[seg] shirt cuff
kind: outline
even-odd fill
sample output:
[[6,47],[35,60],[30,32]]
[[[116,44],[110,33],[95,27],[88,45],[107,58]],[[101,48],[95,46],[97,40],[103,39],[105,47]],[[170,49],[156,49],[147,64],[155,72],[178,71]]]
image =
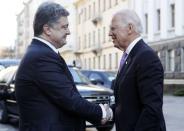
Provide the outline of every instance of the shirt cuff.
[[101,104],[98,105],[101,107],[102,111],[102,119],[105,119],[107,115],[107,113],[103,105]]
[[113,112],[111,108],[110,109],[111,116],[110,121],[114,120],[113,119]]

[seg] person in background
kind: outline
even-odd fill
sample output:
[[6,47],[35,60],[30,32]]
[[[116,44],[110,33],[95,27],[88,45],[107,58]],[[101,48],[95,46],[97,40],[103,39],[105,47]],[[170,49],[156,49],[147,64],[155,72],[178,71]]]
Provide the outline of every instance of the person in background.
[[109,35],[112,39],[115,47],[119,49],[123,52],[117,77],[113,85],[114,86],[115,104],[112,108],[113,108],[115,120],[116,127],[116,131],[166,131],[165,122],[162,109],[163,103],[163,85],[164,73],[162,65],[157,55],[144,41],[141,36],[142,28],[140,19],[134,11],[125,9],[118,12],[113,16],[110,27]]

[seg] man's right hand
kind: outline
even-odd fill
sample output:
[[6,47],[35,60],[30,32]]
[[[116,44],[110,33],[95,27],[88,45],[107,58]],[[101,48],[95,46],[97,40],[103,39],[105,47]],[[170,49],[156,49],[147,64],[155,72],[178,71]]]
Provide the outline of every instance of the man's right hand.
[[113,119],[113,114],[112,110],[109,106],[108,104],[104,104],[103,106],[103,104],[99,104],[102,110],[103,115],[102,116],[101,124],[105,124],[108,120],[109,121]]

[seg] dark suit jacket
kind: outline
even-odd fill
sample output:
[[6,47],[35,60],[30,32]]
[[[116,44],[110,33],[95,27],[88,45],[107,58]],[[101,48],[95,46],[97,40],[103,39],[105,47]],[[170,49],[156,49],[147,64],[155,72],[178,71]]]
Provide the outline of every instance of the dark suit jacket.
[[71,73],[70,73],[66,64],[62,57],[61,57],[45,44],[37,40],[33,39],[33,40],[22,60],[16,75],[16,95],[19,107],[20,115],[20,131],[85,131],[85,120],[95,123],[100,123],[102,115],[102,112],[100,107],[87,101],[81,97],[74,83]]
[[159,59],[153,50],[149,46],[145,44],[143,40],[140,40],[133,48],[130,53],[122,69],[118,74],[114,84],[115,103],[116,103],[114,110],[115,114],[115,119],[116,127],[117,131],[165,131],[165,123],[162,110],[163,100],[163,68]]

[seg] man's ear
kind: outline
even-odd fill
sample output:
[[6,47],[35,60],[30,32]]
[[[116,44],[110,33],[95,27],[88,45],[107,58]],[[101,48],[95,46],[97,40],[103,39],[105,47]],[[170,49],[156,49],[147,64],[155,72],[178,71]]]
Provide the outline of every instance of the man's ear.
[[49,36],[51,34],[50,27],[46,24],[44,25],[43,26],[43,33]]
[[134,27],[130,22],[128,25],[128,33],[131,34],[133,32],[134,28]]

